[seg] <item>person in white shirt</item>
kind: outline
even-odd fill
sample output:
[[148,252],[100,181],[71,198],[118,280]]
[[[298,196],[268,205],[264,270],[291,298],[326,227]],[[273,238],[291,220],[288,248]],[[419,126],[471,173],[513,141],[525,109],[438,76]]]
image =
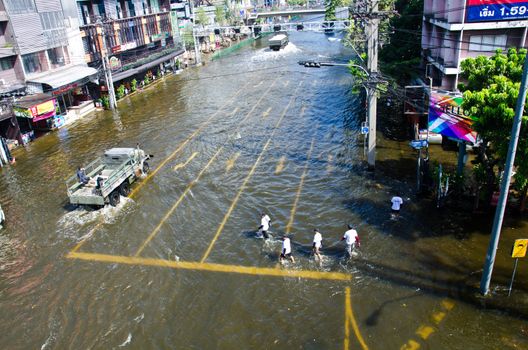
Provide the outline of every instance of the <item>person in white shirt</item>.
[[293,264],[295,261],[293,255],[292,257],[291,244],[290,240],[287,236],[283,236],[283,240],[282,249],[279,260],[281,264],[283,263],[285,259],[289,259]]
[[403,201],[401,197],[397,196],[393,196],[391,200],[392,205],[391,208],[393,214],[397,216],[398,215],[399,215],[401,205],[403,204]]
[[267,214],[263,213],[262,212],[260,226],[258,230],[258,237],[260,238],[265,237],[263,238],[267,239],[269,238],[268,231],[270,226],[271,220],[271,219]]
[[353,256],[352,255],[352,249],[355,249],[356,245],[359,249],[360,245],[360,240],[357,232],[349,223],[348,228],[341,240],[345,240],[346,246],[346,253],[347,251],[349,257]]
[[320,252],[320,248],[322,247],[322,236],[320,232],[316,229],[314,229],[313,246],[312,250],[314,254],[314,256],[320,260],[322,259]]

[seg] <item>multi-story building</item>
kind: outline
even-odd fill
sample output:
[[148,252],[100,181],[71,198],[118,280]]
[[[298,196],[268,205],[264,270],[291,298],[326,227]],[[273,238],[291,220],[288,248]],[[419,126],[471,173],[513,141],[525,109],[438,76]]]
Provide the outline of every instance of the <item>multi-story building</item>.
[[[77,107],[81,101],[88,99],[86,86],[91,80],[96,81],[98,73],[96,69],[88,67],[82,57],[82,43],[76,17],[76,7],[73,2],[66,0],[0,0],[0,62],[0,98],[13,100],[13,97],[20,95],[38,95],[30,98],[22,98],[21,105],[34,107],[33,114],[24,112],[18,116],[26,119],[19,129],[15,118],[6,123],[0,121],[0,135],[20,139],[20,129],[47,128],[50,120],[60,115],[67,116],[71,107]],[[46,104],[46,113],[36,116],[38,104]],[[2,115],[8,120],[9,112]]]
[[123,84],[127,85],[129,80],[133,79],[140,80],[149,72],[153,73],[162,72],[168,67],[173,66],[178,56],[184,53],[179,34],[177,12],[171,10],[170,0],[93,0],[89,1],[77,1],[78,13],[82,40],[84,47],[84,59],[91,67],[102,67],[102,58],[108,55],[114,84],[118,85]]
[[498,49],[527,47],[528,13],[528,7],[525,2],[507,0],[424,0],[424,9],[422,35],[422,47],[426,68],[426,75],[432,77],[434,85],[447,90],[456,90],[459,82],[460,64],[465,58],[482,55],[491,56]]

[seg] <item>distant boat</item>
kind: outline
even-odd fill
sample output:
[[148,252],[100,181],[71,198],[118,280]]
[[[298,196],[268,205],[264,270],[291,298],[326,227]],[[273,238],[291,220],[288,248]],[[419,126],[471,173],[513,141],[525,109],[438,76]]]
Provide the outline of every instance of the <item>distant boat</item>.
[[289,42],[289,41],[288,37],[286,33],[281,33],[275,35],[268,40],[269,48],[274,51],[279,51],[280,49],[285,47]]

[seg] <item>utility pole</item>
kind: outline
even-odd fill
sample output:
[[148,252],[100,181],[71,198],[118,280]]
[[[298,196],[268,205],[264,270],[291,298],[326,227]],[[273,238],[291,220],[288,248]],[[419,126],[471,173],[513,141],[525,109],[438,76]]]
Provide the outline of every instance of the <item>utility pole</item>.
[[522,118],[527,94],[528,82],[528,58],[525,58],[522,80],[518,97],[515,115],[512,128],[508,153],[501,185],[501,191],[496,210],[494,220],[493,227],[487,254],[482,277],[480,286],[480,290],[483,295],[488,294],[494,264],[506,205],[515,157],[522,122]]
[[367,80],[368,93],[367,108],[369,133],[368,134],[367,160],[369,168],[374,168],[376,159],[377,107],[377,84],[382,82],[378,76],[378,57],[379,35],[379,26],[380,20],[386,18],[395,13],[394,11],[379,11],[379,0],[356,0],[349,10],[352,18],[358,19],[365,22],[365,30],[367,45],[367,58],[368,82]]
[[[379,24],[379,18],[377,18],[378,6],[378,0],[372,0],[370,3],[370,12],[373,16],[370,17],[367,25],[366,36],[367,34],[367,66],[369,73],[369,77],[376,77],[378,70],[378,52],[379,34],[378,30]],[[372,82],[369,84],[368,103],[368,122],[369,126],[368,143],[367,158],[368,166],[372,168],[375,166],[376,154],[376,137],[377,127],[376,123],[377,111],[377,101],[376,82]]]
[[96,22],[101,29],[101,32],[103,44],[101,51],[103,68],[104,74],[109,96],[109,106],[111,110],[114,110],[117,106],[116,98],[115,93],[113,82],[111,68],[110,70],[107,52],[107,48],[105,32],[104,26],[100,19]]

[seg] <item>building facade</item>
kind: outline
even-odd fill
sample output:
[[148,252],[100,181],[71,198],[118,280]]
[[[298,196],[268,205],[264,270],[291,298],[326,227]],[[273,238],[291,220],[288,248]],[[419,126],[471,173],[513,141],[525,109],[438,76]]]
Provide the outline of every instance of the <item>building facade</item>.
[[424,8],[422,34],[422,52],[427,76],[433,78],[433,85],[447,90],[456,91],[460,76],[460,64],[465,58],[483,55],[490,56],[494,54],[497,49],[505,49],[513,47],[520,48],[527,47],[528,13],[528,7],[519,2],[514,1],[474,0],[424,0]]
[[[4,113],[3,118],[10,120],[5,123],[0,122],[0,136],[22,140],[21,133],[33,131],[33,129],[46,129],[56,125],[60,115],[67,116],[71,108],[88,99],[86,86],[90,81],[97,82],[98,74],[96,69],[88,67],[84,61],[81,38],[76,16],[76,5],[70,0],[0,0],[0,87],[0,99],[12,105],[18,101],[18,97],[26,95],[38,95],[39,99],[31,98],[35,105],[45,104],[49,110],[53,104],[54,110],[41,115],[38,121],[35,115],[24,113],[18,119],[9,117],[13,113]],[[24,122],[19,126],[16,122]]]
[[145,74],[155,75],[168,69],[173,69],[177,58],[184,53],[179,34],[178,23],[178,14],[176,10],[171,10],[171,0],[92,0],[90,1],[77,1],[77,11],[79,20],[85,60],[89,66],[101,68],[103,57],[108,56],[109,64],[115,86],[122,84],[128,85],[131,79],[141,80]]

